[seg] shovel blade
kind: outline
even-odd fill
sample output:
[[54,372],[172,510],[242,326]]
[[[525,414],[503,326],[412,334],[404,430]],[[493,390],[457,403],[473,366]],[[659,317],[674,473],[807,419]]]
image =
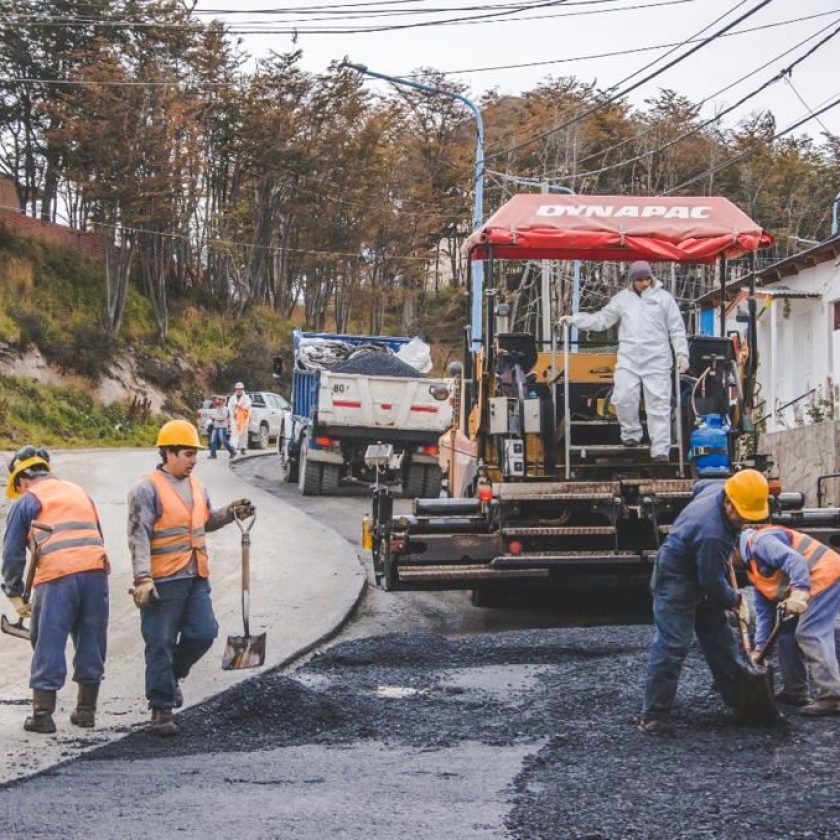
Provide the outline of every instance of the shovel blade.
[[769,666],[757,666],[750,664],[742,663],[736,674],[735,699],[735,714],[739,721],[758,723],[773,723],[778,721],[782,718],[775,703],[773,672]]
[[30,629],[23,624],[23,619],[19,619],[16,623],[9,622],[4,614],[0,618],[0,632],[26,640],[31,640]]
[[265,660],[266,646],[266,633],[254,636],[228,636],[224,654],[223,652],[222,666],[223,670],[229,670],[253,668],[262,666]]

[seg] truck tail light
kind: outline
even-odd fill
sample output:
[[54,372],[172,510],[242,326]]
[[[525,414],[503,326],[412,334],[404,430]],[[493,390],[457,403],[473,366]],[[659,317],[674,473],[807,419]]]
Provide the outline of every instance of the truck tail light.
[[324,436],[314,438],[314,443],[319,447],[326,448],[330,448],[334,442],[332,438]]
[[523,548],[522,543],[517,540],[512,540],[508,545],[508,550],[510,554],[518,555],[522,553]]
[[484,503],[491,502],[493,494],[492,487],[488,485],[483,485],[479,487],[478,496],[480,502]]
[[768,482],[768,486],[770,495],[775,496],[779,496],[782,491],[782,485],[780,479],[770,479]]
[[437,456],[439,453],[439,447],[436,445],[428,445],[428,446],[419,447],[419,451],[424,454],[432,456]]

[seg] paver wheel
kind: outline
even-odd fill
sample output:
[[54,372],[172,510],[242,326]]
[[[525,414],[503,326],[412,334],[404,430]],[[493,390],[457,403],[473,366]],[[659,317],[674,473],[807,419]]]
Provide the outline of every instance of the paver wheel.
[[310,461],[307,456],[308,448],[308,440],[304,438],[301,444],[299,463],[298,482],[300,493],[305,496],[321,495],[322,469],[322,464]]

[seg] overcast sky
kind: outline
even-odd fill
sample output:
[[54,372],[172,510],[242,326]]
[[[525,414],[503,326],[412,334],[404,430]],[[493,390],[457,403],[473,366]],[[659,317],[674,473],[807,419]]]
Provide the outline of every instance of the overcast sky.
[[[679,42],[694,36],[704,38],[759,4],[759,0],[555,0],[492,23],[422,27],[399,31],[350,34],[304,34],[305,27],[348,25],[366,27],[487,14],[486,10],[463,11],[463,7],[513,5],[516,0],[367,0],[367,12],[430,8],[449,10],[435,14],[313,22],[307,22],[299,10],[319,8],[311,17],[328,18],[326,11],[359,12],[361,0],[287,0],[283,6],[276,0],[199,0],[198,11],[240,8],[251,12],[216,15],[233,27],[299,27],[296,45],[289,34],[242,34],[243,48],[255,58],[300,47],[305,68],[316,73],[325,69],[332,59],[347,57],[389,75],[405,75],[421,65],[449,71],[510,64],[575,59],[545,66],[452,74],[452,78],[466,82],[475,96],[491,88],[514,95],[551,76],[573,75],[607,88],[669,51],[665,48],[616,57],[584,59],[587,55]],[[706,117],[752,91],[840,25],[840,0],[774,0],[732,30],[759,27],[790,19],[822,15],[795,23],[719,39],[630,95],[636,104],[662,87],[671,87],[697,102],[767,62],[773,63],[704,106]],[[791,79],[795,90],[782,80],[740,108],[740,116],[759,109],[772,109],[780,129],[807,115],[809,106],[813,111],[840,96],[840,76],[837,72],[840,34],[795,69]],[[819,117],[826,129],[840,134],[840,106]],[[819,138],[822,128],[814,118],[800,130]],[[254,14],[252,10],[281,9],[295,13]],[[775,57],[812,36],[810,40],[780,59]],[[686,50],[683,46],[660,64]],[[540,1],[522,0],[522,6]]]

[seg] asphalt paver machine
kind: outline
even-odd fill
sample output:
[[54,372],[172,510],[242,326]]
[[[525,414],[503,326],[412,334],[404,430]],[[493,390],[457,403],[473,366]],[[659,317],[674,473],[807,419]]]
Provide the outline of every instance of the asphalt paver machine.
[[[692,493],[697,478],[723,478],[742,466],[768,467],[749,447],[737,447],[737,439],[749,431],[756,370],[754,296],[748,302],[751,321],[743,345],[736,334],[727,335],[723,303],[718,334],[689,336],[690,370],[682,377],[675,371],[672,404],[672,453],[667,463],[651,460],[647,446],[624,447],[610,402],[617,348],[594,345],[553,326],[560,314],[544,299],[539,302],[546,326],[532,332],[512,331],[501,261],[585,260],[587,264],[635,261],[713,264],[720,259],[722,288],[726,275],[725,260],[751,255],[773,239],[727,199],[716,197],[649,197],[524,194],[512,197],[463,246],[470,262],[483,261],[482,283],[470,272],[470,312],[453,429],[441,438],[441,453],[448,479],[449,498],[415,499],[411,515],[394,515],[391,493],[384,484],[374,488],[369,541],[377,583],[388,590],[468,590],[488,592],[526,581],[566,591],[601,589],[645,589],[657,550]],[[810,522],[800,493],[783,493],[773,499],[777,520],[801,529]],[[749,271],[744,283],[754,284],[754,271]],[[556,299],[548,287],[541,294]]]

